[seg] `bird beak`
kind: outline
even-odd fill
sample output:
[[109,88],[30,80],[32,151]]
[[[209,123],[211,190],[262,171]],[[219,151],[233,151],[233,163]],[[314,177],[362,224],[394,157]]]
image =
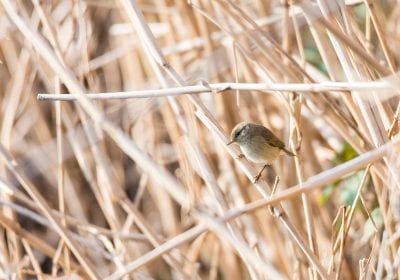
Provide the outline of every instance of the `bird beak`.
[[227,144],[228,146],[235,142],[233,139],[232,141],[231,141],[228,143]]

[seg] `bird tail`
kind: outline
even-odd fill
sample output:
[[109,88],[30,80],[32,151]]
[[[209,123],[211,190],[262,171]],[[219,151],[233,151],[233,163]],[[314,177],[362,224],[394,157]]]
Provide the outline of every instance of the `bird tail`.
[[282,148],[283,151],[288,155],[292,156],[296,156],[296,155],[285,148]]

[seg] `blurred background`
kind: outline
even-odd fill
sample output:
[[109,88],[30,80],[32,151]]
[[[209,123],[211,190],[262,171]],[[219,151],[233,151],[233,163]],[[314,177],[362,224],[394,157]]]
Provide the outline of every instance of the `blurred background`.
[[[396,140],[400,107],[398,73],[400,26],[398,1],[383,0],[253,1],[209,0],[178,1],[40,0],[24,1],[0,0],[0,159],[0,279],[297,279],[398,279],[400,267],[400,197],[398,147],[384,144]],[[265,171],[256,185],[252,179],[262,167],[238,158],[239,147],[226,146],[232,128],[243,120],[268,126],[297,157],[283,156]],[[204,93],[156,96],[163,91],[156,91],[145,98],[107,98],[100,100],[84,98],[80,94],[170,89],[172,93],[187,85],[204,86]],[[292,188],[299,191],[275,204],[275,208],[258,207],[256,211],[248,207]],[[246,90],[236,90],[235,86],[216,89],[215,83],[248,83]],[[77,94],[75,100],[56,101],[57,95]],[[290,84],[290,88],[275,91],[268,86]],[[319,89],[303,88],[302,84],[320,84]],[[49,95],[54,99],[37,100],[38,93]],[[303,186],[313,188],[313,192],[301,193]],[[254,85],[266,85],[262,91]],[[379,149],[373,157],[369,151]]]

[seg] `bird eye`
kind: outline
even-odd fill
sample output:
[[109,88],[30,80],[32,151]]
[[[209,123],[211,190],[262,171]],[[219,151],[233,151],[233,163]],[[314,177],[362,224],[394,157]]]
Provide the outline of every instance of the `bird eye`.
[[237,131],[235,134],[235,138],[239,136],[240,132],[241,131]]
[[236,130],[235,137],[235,138],[240,137],[238,136],[242,133],[243,129],[244,128],[241,129],[237,131]]

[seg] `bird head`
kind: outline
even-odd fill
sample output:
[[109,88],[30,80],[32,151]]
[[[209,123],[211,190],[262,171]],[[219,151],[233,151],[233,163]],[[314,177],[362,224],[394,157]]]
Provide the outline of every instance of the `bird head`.
[[240,122],[242,123],[237,124],[232,130],[230,137],[230,141],[231,140],[228,144],[229,145],[233,143],[235,143],[242,144],[245,139],[248,133],[249,129],[249,123],[244,122]]

